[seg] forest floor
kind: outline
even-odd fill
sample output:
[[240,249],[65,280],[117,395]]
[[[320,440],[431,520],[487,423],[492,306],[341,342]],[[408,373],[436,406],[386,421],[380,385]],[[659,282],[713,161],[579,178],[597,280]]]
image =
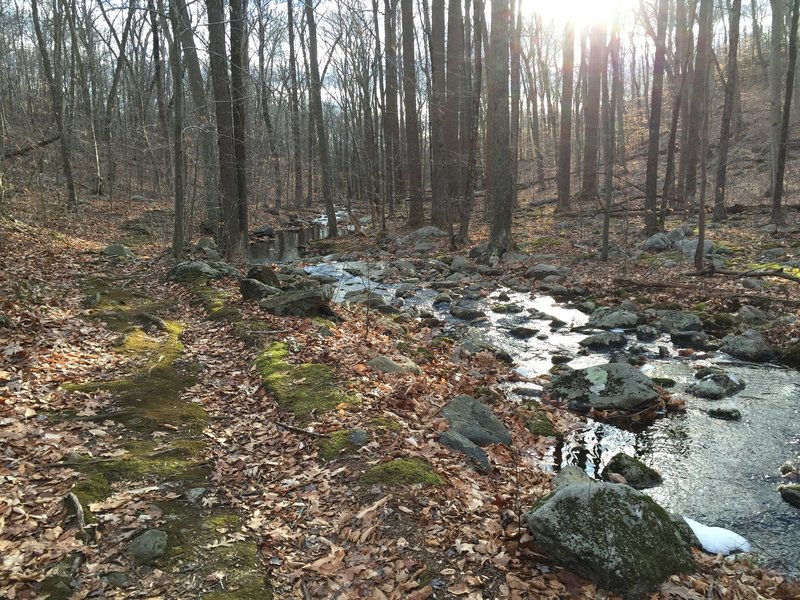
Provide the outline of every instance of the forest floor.
[[[77,217],[64,215],[48,197],[18,196],[0,223],[0,586],[0,598],[112,598],[615,598],[539,554],[521,521],[525,510],[550,491],[551,475],[535,460],[553,441],[524,427],[533,410],[496,401],[492,409],[512,432],[515,446],[488,449],[494,472],[481,473],[435,441],[445,425],[438,412],[455,394],[485,395],[517,375],[486,351],[453,362],[450,346],[429,344],[434,332],[420,323],[400,324],[359,307],[336,306],[342,322],[273,316],[242,300],[235,279],[218,280],[198,288],[169,280],[168,230],[154,238],[134,235],[122,226],[159,204],[91,199]],[[520,252],[551,257],[545,261],[570,267],[569,284],[584,286],[598,303],[676,303],[688,309],[702,303],[708,313],[733,312],[743,303],[756,303],[779,314],[800,316],[799,283],[779,277],[765,278],[763,290],[745,289],[735,274],[695,275],[690,260],[665,269],[662,255],[632,255],[642,239],[638,217],[615,218],[611,235],[620,250],[607,264],[597,260],[598,228],[594,205],[582,207],[584,214],[564,217],[522,195],[513,233]],[[798,598],[799,584],[744,560],[729,560],[696,552],[698,572],[671,577],[650,599]],[[709,237],[733,250],[729,270],[743,273],[763,264],[763,252],[779,246],[795,257],[800,253],[799,234],[764,231],[770,213],[751,205],[730,224],[710,230]],[[266,371],[285,373],[290,388],[325,385],[333,402],[300,417],[284,410],[262,383]],[[398,356],[400,351],[420,365],[420,373],[383,374],[365,366],[377,355]],[[369,258],[379,242],[377,232],[368,230],[325,245]],[[764,333],[776,348],[786,348],[800,340],[800,321],[770,328]],[[550,406],[543,411],[556,432],[579,426],[581,418]],[[160,546],[158,536],[141,541],[141,532],[156,529],[169,533],[168,547],[151,561],[144,546]],[[119,260],[101,253],[112,241],[128,244],[136,258]],[[341,436],[357,429],[367,432],[368,442],[356,449]],[[398,467],[378,477],[364,477],[376,464]],[[453,255],[444,239],[428,256]],[[472,240],[486,239],[487,227],[478,219]],[[501,263],[500,269],[520,272],[526,265]],[[797,226],[797,210],[788,217]]]

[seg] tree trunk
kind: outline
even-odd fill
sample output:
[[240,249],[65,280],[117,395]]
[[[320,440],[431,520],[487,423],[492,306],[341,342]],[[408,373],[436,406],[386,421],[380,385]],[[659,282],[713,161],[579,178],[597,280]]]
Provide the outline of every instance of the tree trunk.
[[[510,141],[512,184],[512,206],[517,206],[517,185],[519,173],[520,129],[520,110],[521,48],[522,13],[520,0],[516,0],[516,25],[513,25],[510,58],[510,101],[511,105],[510,128]],[[514,12],[512,3],[512,10],[511,14],[513,19]]]
[[430,42],[431,64],[431,91],[430,114],[431,150],[432,224],[442,228],[447,227],[449,216],[448,206],[449,202],[446,175],[446,165],[447,157],[444,142],[444,119],[446,95],[445,66],[445,23],[444,0],[433,0],[431,7],[431,27]]
[[613,182],[615,163],[615,139],[616,127],[615,123],[617,95],[620,89],[619,81],[620,77],[619,68],[619,48],[620,44],[619,33],[620,20],[618,15],[612,25],[608,52],[612,67],[612,79],[610,96],[608,82],[607,69],[603,73],[603,114],[605,126],[605,165],[604,184],[605,190],[601,256],[601,260],[607,261],[608,257],[610,220],[613,197]]
[[266,18],[263,5],[259,1],[258,6],[259,15],[258,32],[259,49],[258,54],[258,66],[260,85],[260,96],[261,114],[265,127],[270,156],[270,162],[272,167],[275,192],[274,206],[277,211],[282,207],[283,181],[281,176],[279,156],[277,146],[276,134],[270,111],[270,104],[272,100],[272,86],[267,80],[265,55],[266,37]]
[[248,28],[246,19],[247,11],[246,0],[230,0],[231,75],[231,85],[233,112],[234,152],[236,163],[237,200],[239,235],[246,245],[248,230],[248,209],[246,131],[247,127],[246,118],[247,113],[246,100],[248,94],[246,83],[248,68]]
[[648,237],[657,231],[657,199],[658,163],[661,127],[662,97],[664,74],[666,59],[665,45],[669,0],[658,0],[658,7],[655,56],[650,117],[649,122],[649,139],[647,159],[645,194],[645,230]]
[[173,255],[180,260],[184,255],[185,225],[185,169],[183,139],[184,97],[182,70],[181,43],[181,30],[179,10],[174,0],[169,1],[169,16],[173,34],[170,57],[173,87],[173,114],[174,204],[175,213],[174,220],[172,248]]
[[447,170],[447,184],[448,196],[461,196],[464,191],[464,172],[463,147],[464,141],[460,136],[460,120],[464,118],[462,112],[463,104],[462,100],[464,71],[464,30],[462,12],[460,0],[450,0],[448,4],[447,33],[446,97],[443,124],[443,140],[445,151]]
[[420,140],[416,93],[417,83],[415,51],[415,34],[413,12],[413,0],[401,0],[403,56],[403,81],[406,130],[407,177],[409,192],[409,226],[416,227],[421,226],[425,219],[424,214],[420,152]]
[[723,110],[720,131],[720,137],[715,190],[713,220],[717,222],[727,220],[727,215],[725,201],[726,181],[728,154],[731,131],[731,123],[736,91],[738,86],[738,58],[739,26],[742,0],[734,0],[730,13],[730,27],[726,84]]
[[774,193],[776,180],[782,115],[781,106],[781,92],[784,81],[782,67],[782,55],[784,35],[784,10],[785,0],[770,0],[772,15],[772,28],[771,32],[769,76],[770,82],[770,121],[771,125],[770,134],[770,180],[767,196],[774,198]]
[[557,172],[557,181],[558,189],[557,212],[568,212],[570,208],[571,158],[572,99],[573,91],[574,37],[574,27],[572,19],[568,19],[565,27],[563,47],[562,84],[559,145]]
[[597,162],[599,142],[600,106],[600,99],[602,75],[606,67],[604,63],[606,43],[606,28],[604,23],[600,22],[592,25],[590,51],[587,75],[587,93],[585,97],[584,140],[582,194],[587,197],[596,197],[598,193],[598,177]]
[[311,0],[304,0],[308,32],[310,79],[310,91],[311,109],[316,129],[322,184],[323,200],[327,217],[329,237],[337,237],[338,233],[332,192],[328,140],[323,115],[321,95],[321,83],[317,47],[317,37],[315,15]]
[[397,69],[396,26],[397,0],[384,0],[385,9],[384,24],[386,63],[386,98],[384,110],[385,140],[387,158],[386,162],[387,168],[386,176],[389,202],[388,210],[390,215],[394,215],[395,209],[395,197],[400,187],[399,146]]
[[298,208],[303,205],[303,179],[301,137],[298,91],[297,62],[295,47],[295,30],[293,6],[294,0],[287,0],[287,22],[289,49],[290,97],[290,114],[292,138],[292,162],[294,177],[294,186],[293,205]]

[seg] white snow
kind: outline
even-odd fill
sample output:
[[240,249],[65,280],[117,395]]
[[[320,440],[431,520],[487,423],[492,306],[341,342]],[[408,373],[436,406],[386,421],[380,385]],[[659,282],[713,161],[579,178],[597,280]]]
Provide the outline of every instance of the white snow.
[[711,527],[700,523],[684,516],[684,519],[698,539],[702,548],[706,551],[715,554],[720,553],[724,555],[728,555],[732,552],[751,552],[751,545],[744,537],[732,531],[718,527]]

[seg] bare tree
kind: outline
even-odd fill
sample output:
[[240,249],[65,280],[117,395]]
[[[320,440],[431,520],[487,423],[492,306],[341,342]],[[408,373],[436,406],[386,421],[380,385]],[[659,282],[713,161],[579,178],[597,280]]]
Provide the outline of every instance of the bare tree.
[[591,40],[587,78],[587,91],[585,99],[584,132],[584,142],[582,192],[584,196],[591,197],[597,196],[598,190],[597,179],[598,181],[597,160],[599,143],[600,101],[602,74],[605,68],[606,30],[605,24],[600,21],[593,25],[591,31]]
[[431,73],[430,125],[431,167],[432,206],[431,224],[441,227],[448,227],[449,215],[449,201],[446,176],[446,168],[447,158],[444,141],[444,120],[446,96],[445,61],[445,23],[444,0],[433,0],[431,4],[431,31],[430,35]]
[[654,60],[651,107],[649,121],[649,136],[645,190],[645,228],[647,236],[655,233],[658,225],[657,218],[657,197],[658,163],[661,128],[661,122],[663,87],[664,73],[666,61],[666,34],[669,0],[659,0],[657,17],[656,46]]
[[409,226],[420,226],[424,221],[424,210],[422,192],[422,176],[420,154],[420,140],[416,93],[417,84],[413,8],[413,0],[401,0],[403,53],[403,82],[406,130],[407,178],[409,190]]
[[561,99],[560,130],[558,149],[557,180],[558,192],[557,211],[566,212],[570,210],[571,158],[572,99],[573,91],[574,39],[574,26],[572,20],[568,19],[565,26],[563,44],[562,89]]

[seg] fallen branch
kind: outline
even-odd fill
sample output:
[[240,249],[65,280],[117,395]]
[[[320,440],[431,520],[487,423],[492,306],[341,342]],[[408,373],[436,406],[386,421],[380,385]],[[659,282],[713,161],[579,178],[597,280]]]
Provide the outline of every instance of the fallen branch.
[[5,160],[25,155],[32,151],[32,150],[46,146],[60,139],[60,134],[56,134],[52,137],[22,148],[4,149],[0,160]]
[[330,437],[326,434],[321,434],[284,423],[275,421],[275,424],[279,427],[293,432],[307,435],[318,438],[326,438]]
[[[674,282],[640,281],[630,279],[614,278],[613,283],[619,285],[628,285],[647,288],[684,289],[699,291],[708,291],[708,287],[688,284],[682,284]],[[770,301],[793,305],[800,306],[800,299],[784,298],[763,294],[736,294],[737,298],[749,300],[753,299]]]

